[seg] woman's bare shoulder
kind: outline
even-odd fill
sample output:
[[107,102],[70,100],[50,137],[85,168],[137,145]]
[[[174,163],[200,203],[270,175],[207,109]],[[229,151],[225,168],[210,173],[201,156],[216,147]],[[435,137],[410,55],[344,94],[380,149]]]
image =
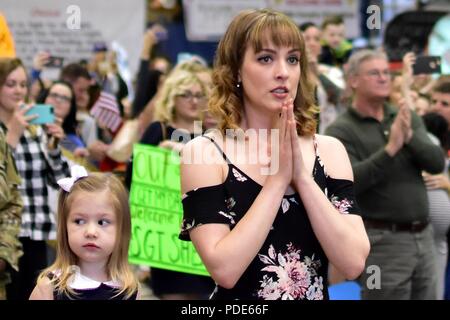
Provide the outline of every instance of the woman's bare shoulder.
[[353,180],[353,173],[348,155],[346,150],[343,144],[336,138],[329,136],[316,134],[316,138],[319,156],[323,162],[327,172],[329,176],[338,179],[342,179]]
[[316,134],[315,137],[318,144],[318,146],[322,146],[322,148],[332,148],[333,150],[335,149],[339,149],[344,146],[343,145],[337,138],[330,136],[318,134]]
[[183,193],[198,188],[219,184],[223,182],[225,161],[219,149],[210,138],[217,142],[220,148],[223,143],[216,134],[211,134],[201,137],[197,137],[185,145],[182,151],[181,162],[181,179],[182,191]]

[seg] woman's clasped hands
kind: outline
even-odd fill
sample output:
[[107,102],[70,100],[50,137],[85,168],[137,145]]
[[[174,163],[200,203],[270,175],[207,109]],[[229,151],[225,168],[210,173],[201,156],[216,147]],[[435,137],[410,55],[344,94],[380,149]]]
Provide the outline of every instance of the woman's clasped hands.
[[273,178],[281,182],[285,186],[291,185],[296,189],[301,181],[308,176],[307,172],[305,168],[304,162],[297,132],[297,125],[294,113],[293,99],[290,99],[282,103],[281,112],[276,128],[279,130],[278,145],[279,152],[277,157],[276,153],[272,153],[271,164],[271,171],[270,173]]

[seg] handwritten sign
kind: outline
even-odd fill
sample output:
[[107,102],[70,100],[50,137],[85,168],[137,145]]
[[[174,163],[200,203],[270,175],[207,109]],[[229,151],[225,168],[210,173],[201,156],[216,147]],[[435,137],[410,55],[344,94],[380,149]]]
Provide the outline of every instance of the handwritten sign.
[[132,219],[132,236],[129,253],[129,261],[132,263],[148,265],[159,268],[201,275],[209,275],[191,242],[182,241],[178,239],[183,213],[181,199],[179,157],[171,151],[149,145],[135,144],[133,154],[133,172],[130,196],[130,204]]

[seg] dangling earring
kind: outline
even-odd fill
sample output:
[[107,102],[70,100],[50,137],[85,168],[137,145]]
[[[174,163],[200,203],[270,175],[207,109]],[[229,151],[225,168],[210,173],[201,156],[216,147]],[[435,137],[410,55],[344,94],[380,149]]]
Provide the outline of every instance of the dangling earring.
[[238,82],[236,85],[237,88],[240,88],[241,86],[241,82]]

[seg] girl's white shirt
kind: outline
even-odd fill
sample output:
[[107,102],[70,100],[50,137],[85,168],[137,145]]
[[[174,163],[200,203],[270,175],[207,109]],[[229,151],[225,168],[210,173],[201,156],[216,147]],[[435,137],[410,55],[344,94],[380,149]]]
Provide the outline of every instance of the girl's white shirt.
[[[72,265],[71,268],[74,273],[70,280],[69,285],[72,289],[82,290],[91,289],[95,289],[99,287],[102,283],[110,287],[117,288],[121,288],[120,283],[111,280],[106,282],[101,282],[90,278],[81,274],[80,268],[76,265]],[[55,277],[61,274],[60,270],[54,272]]]

